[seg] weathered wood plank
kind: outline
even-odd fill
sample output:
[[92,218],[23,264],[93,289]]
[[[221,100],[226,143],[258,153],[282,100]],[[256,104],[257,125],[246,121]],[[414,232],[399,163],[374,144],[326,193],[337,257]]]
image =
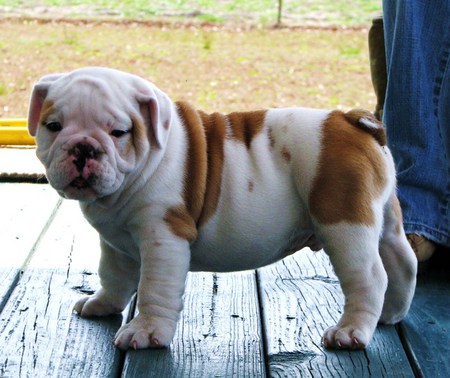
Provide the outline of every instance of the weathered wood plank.
[[38,241],[40,236],[59,205],[59,196],[47,185],[13,184],[2,183],[0,187],[1,212],[0,219],[0,311],[4,306],[7,299],[19,278],[22,267]]
[[413,376],[399,338],[393,326],[379,327],[369,347],[363,351],[340,351],[326,350],[321,344],[321,337],[324,330],[338,321],[343,307],[343,296],[337,279],[326,255],[322,252],[316,253],[306,249],[269,267],[258,270],[263,326],[267,338],[266,342],[269,376],[298,377],[332,377],[343,376],[366,377],[372,376],[407,377]]
[[27,268],[1,313],[0,326],[0,377],[110,377],[117,376],[121,361],[120,352],[112,345],[112,339],[117,329],[122,324],[122,316],[91,320],[81,319],[72,312],[73,303],[81,294],[91,292],[99,285],[96,273],[99,256],[98,238],[95,232],[83,219],[75,202],[64,202],[59,209],[53,222],[39,244]]
[[423,377],[450,377],[450,255],[448,250],[441,250],[431,259],[428,266],[419,275],[416,291],[411,308],[405,320],[399,326],[414,365],[418,376]]
[[185,299],[185,307],[174,340],[169,348],[160,350],[129,351],[125,361],[123,377],[258,377],[265,376],[265,372],[256,285],[254,271],[229,274],[195,273],[189,274]]

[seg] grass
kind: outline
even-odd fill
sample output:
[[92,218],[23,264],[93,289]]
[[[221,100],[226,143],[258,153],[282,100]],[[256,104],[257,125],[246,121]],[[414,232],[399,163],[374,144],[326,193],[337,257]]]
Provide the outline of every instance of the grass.
[[[7,7],[23,13],[45,7],[53,11],[64,10],[64,15],[70,17],[103,16],[125,18],[184,17],[189,16],[198,20],[219,23],[229,21],[248,21],[255,22],[265,25],[274,25],[277,19],[278,0],[154,0],[150,1],[146,0],[37,0],[0,0],[0,6]],[[293,0],[283,1],[283,22],[290,24],[334,24],[347,26],[365,24],[373,15],[381,10],[381,0]]]
[[[288,28],[274,29],[255,23],[253,28],[243,27],[237,21],[225,26],[215,21],[207,26],[191,22],[182,24],[166,22],[161,25],[152,21],[143,24],[135,22],[80,22],[45,22],[23,18],[0,19],[0,50],[3,66],[0,72],[0,118],[26,117],[30,91],[34,83],[44,74],[69,71],[82,66],[94,65],[109,66],[134,73],[152,81],[174,99],[184,99],[207,111],[228,111],[273,107],[300,106],[349,109],[353,107],[374,108],[375,98],[370,80],[367,40],[367,29],[373,9],[377,10],[378,1],[366,0],[327,1],[323,0],[285,1],[285,17],[288,22],[293,7],[307,7],[312,12],[327,13],[326,19],[348,13],[349,3],[355,11],[351,13],[365,20],[365,28],[314,28],[298,29]],[[145,5],[148,9],[147,15],[175,11],[180,13],[200,7],[202,17],[210,13],[224,18],[250,10],[259,17],[276,8],[276,1],[261,0],[255,1],[232,0],[215,2],[210,0],[128,1],[46,0],[0,1],[0,6],[8,6],[9,12],[19,5],[21,10],[32,9],[37,3],[65,8],[68,4],[111,9],[126,9],[136,16]]]

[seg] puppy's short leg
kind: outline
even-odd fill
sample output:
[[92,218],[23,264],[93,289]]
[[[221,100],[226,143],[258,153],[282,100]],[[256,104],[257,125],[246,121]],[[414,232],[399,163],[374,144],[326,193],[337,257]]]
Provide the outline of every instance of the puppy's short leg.
[[379,229],[375,226],[363,226],[341,222],[333,225],[320,226],[318,231],[338,277],[345,297],[344,313],[336,325],[325,331],[323,341],[325,347],[359,349],[367,346],[372,337],[381,313],[387,284],[387,276],[378,252]]
[[141,244],[141,270],[138,291],[138,316],[122,327],[116,334],[115,345],[122,349],[132,348],[137,349],[152,347],[163,347],[169,345],[174,335],[182,307],[182,296],[184,292],[185,283],[190,261],[190,251],[188,242],[172,236],[172,240],[165,238],[160,241],[147,241]]
[[122,253],[116,250],[101,239],[101,256],[99,270],[101,288],[92,296],[85,297],[81,299],[75,304],[74,309],[77,313],[84,317],[97,316],[104,316],[112,314],[120,313],[127,305],[137,288],[139,277],[139,263]]
[[383,263],[388,275],[388,285],[383,310],[380,320],[382,323],[395,324],[404,318],[410,306],[414,293],[416,281],[417,265],[417,260],[404,232],[400,207],[397,197],[393,195],[385,208],[384,225],[383,233],[380,243],[380,253]]

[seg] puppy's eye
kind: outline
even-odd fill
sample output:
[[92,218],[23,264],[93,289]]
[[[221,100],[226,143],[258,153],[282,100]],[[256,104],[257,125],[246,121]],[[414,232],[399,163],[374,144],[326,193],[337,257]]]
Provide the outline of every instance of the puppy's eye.
[[55,122],[49,122],[45,124],[45,127],[51,132],[58,132],[62,130],[62,126],[60,122],[59,122],[53,121]]
[[131,131],[129,130],[122,130],[116,129],[111,131],[110,135],[116,138],[119,138],[125,135]]

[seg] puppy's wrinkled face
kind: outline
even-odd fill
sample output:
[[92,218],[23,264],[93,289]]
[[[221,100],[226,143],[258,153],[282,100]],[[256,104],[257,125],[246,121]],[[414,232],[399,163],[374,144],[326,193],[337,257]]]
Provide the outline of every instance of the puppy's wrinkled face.
[[128,173],[134,170],[138,160],[149,148],[149,140],[146,136],[144,108],[132,94],[133,89],[124,82],[106,81],[91,75],[66,75],[50,85],[41,105],[36,134],[37,146],[37,155],[46,168],[46,174],[50,184],[65,198],[89,201],[111,195],[121,187]]

